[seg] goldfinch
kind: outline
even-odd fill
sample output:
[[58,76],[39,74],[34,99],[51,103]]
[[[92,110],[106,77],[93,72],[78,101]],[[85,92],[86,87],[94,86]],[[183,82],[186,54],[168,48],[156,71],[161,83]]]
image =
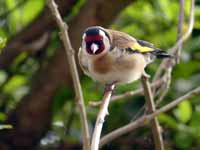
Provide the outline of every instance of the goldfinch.
[[156,48],[150,43],[142,40],[138,40],[131,36],[125,33],[109,29],[104,28],[99,26],[93,26],[88,28],[87,28],[83,34],[82,39],[82,44],[79,50],[78,57],[80,65],[85,74],[89,76],[94,80],[102,83],[109,84],[123,84],[132,82],[139,79],[145,72],[145,67],[150,63],[156,58],[169,58],[173,57],[162,50]]

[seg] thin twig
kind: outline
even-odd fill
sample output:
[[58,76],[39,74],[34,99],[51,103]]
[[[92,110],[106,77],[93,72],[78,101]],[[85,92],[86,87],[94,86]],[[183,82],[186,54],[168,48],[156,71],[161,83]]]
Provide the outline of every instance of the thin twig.
[[[176,49],[174,49],[173,53],[174,53],[176,60],[175,58],[176,63],[172,63],[173,60],[167,60],[172,62],[171,63],[169,62],[170,66],[169,64],[167,68],[166,66],[165,74],[166,78],[166,82],[162,85],[165,87],[161,94],[157,103],[160,103],[164,98],[167,94],[170,88],[172,73],[173,68],[178,62],[179,64],[181,51],[182,45],[184,43],[180,43]],[[181,39],[183,26],[184,18],[184,0],[179,0],[179,13],[178,20],[177,37],[177,41],[179,41]],[[192,8],[192,5],[191,6]]]
[[[154,104],[153,96],[150,86],[149,80],[148,77],[147,77],[143,75],[142,78],[142,84],[144,89],[144,93],[146,100],[146,101],[148,108],[147,112],[150,113],[152,113],[156,111],[155,102]],[[164,145],[162,135],[160,128],[160,127],[157,117],[155,117],[151,122],[153,135],[155,146],[155,150],[164,150]]]
[[[187,40],[192,32],[192,31],[194,24],[194,14],[195,0],[191,0],[190,13],[189,18],[188,29],[186,33],[174,44],[175,45],[168,50],[171,51],[173,53],[178,49],[181,44]],[[167,68],[166,66],[168,66],[170,62],[171,63],[172,63],[169,59],[167,60],[163,60],[156,72],[154,76],[153,81],[156,81],[161,75],[163,70]]]
[[[75,111],[74,103],[72,103],[70,112],[69,113],[68,118],[65,122],[64,120],[64,126],[65,130],[64,134],[67,135],[71,132],[70,131],[73,121],[74,121]],[[65,115],[64,117],[66,117]]]
[[172,67],[169,67],[166,72],[165,77],[166,75],[166,80],[167,81],[163,82],[163,88],[161,93],[157,101],[156,102],[156,106],[160,104],[161,103],[168,92],[170,88],[171,80]]
[[195,4],[195,0],[191,0],[190,12],[189,21],[189,26],[187,31],[176,43],[171,49],[170,47],[170,51],[174,52],[175,51],[176,51],[179,46],[188,39],[192,32],[194,24],[194,12]]
[[135,121],[140,115],[145,114],[145,111],[146,105],[144,104],[133,117],[131,120],[131,122]]
[[200,93],[200,86],[198,87],[184,95],[174,100],[168,104],[157,110],[155,112],[148,115],[143,116],[135,121],[130,123],[129,124],[115,130],[104,136],[100,141],[100,147],[101,147],[107,143],[125,134],[130,132],[139,127],[141,127],[145,125],[150,121],[156,117],[160,114],[170,110],[174,107],[178,105],[180,103],[185,100],[191,99],[194,96]]
[[[133,97],[134,96],[143,95],[143,88],[142,88],[132,91],[125,92],[125,93],[113,96],[111,98],[110,102],[113,102],[121,100],[125,98]],[[150,85],[152,89],[153,88],[156,88],[160,86],[163,82],[163,80],[161,79],[159,80],[158,80],[154,82]],[[101,105],[102,101],[91,101],[90,100],[89,105],[95,107]]]
[[[184,8],[185,0],[179,0],[179,11],[178,24],[177,39],[177,41],[181,38],[183,30],[184,16]],[[176,57],[176,63],[177,65],[180,61],[180,58],[182,46],[182,44],[180,44],[177,49],[175,53]]]
[[101,105],[99,113],[96,120],[95,127],[93,133],[91,144],[91,150],[97,150],[99,149],[99,145],[100,137],[104,121],[106,115],[108,115],[108,108],[109,104],[113,89],[114,89],[115,85],[114,84],[109,87],[112,88],[108,91],[107,92],[105,88],[105,90],[104,97],[103,95],[102,105]]
[[[167,94],[169,90],[171,82],[172,71],[174,66],[175,66],[175,63],[171,63],[166,70],[165,74],[166,78],[166,82],[163,85],[164,89],[161,94],[158,100],[157,99],[157,104],[162,102],[162,101]],[[181,38],[182,34],[183,25],[184,21],[184,0],[179,0],[179,13],[178,20],[177,37],[177,41]],[[174,50],[176,64],[179,63],[180,59],[180,54],[182,46],[183,43],[181,43],[175,51]],[[169,61],[171,61],[170,59]]]
[[56,2],[55,4],[54,0],[48,0],[48,2],[47,3],[53,15],[61,32],[60,33],[60,37],[63,42],[67,56],[69,63],[70,71],[72,76],[73,82],[74,87],[76,96],[76,102],[80,112],[81,123],[83,131],[83,149],[85,150],[89,150],[90,148],[90,138],[89,129],[88,125],[87,118],[83,96],[79,78],[76,64],[75,59],[74,53],[75,53],[70,41],[68,33],[68,25],[63,22],[58,10],[57,7]]

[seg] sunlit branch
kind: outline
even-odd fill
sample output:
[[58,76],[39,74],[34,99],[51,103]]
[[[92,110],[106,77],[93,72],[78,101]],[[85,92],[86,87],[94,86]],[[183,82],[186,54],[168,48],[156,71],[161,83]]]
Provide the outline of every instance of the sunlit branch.
[[[108,85],[110,86],[105,88],[104,96],[103,97],[102,102],[102,106],[101,104],[100,110],[97,117],[93,133],[92,137],[91,146],[91,150],[99,150],[99,145],[100,137],[103,125],[105,118],[106,115],[108,115],[108,108],[109,104],[113,89],[114,89],[115,85],[114,84],[112,85]],[[108,88],[110,89],[108,90],[106,90]]]
[[[169,51],[173,53],[175,53],[182,43],[186,41],[189,37],[192,32],[192,31],[194,24],[194,12],[195,4],[195,0],[191,0],[190,13],[189,18],[188,29],[184,35],[178,40],[177,41],[174,45],[173,47],[169,48]],[[153,81],[157,80],[161,75],[164,69],[165,69],[170,65],[175,63],[171,62],[168,58],[168,60],[163,60],[156,72],[154,76]]]
[[180,103],[184,101],[185,100],[191,99],[194,96],[200,93],[200,86],[198,87],[184,95],[174,100],[168,104],[157,110],[155,112],[148,115],[145,115],[138,119],[133,122],[130,123],[109,133],[103,137],[102,138],[100,141],[100,147],[104,146],[106,143],[110,142],[115,139],[134,130],[135,129],[146,125],[151,120],[160,114],[165,112],[168,111],[176,106]]
[[87,118],[83,96],[79,78],[76,64],[75,59],[74,53],[75,53],[70,41],[68,33],[68,28],[67,24],[63,22],[59,12],[57,8],[57,6],[54,0],[48,0],[48,2],[47,3],[54,17],[61,32],[60,33],[60,38],[62,41],[63,42],[66,53],[70,66],[70,71],[72,76],[73,82],[74,87],[76,96],[76,102],[80,112],[81,123],[83,131],[83,149],[85,150],[89,150],[90,148],[90,138],[89,129],[88,125]]
[[[134,96],[143,95],[143,88],[139,88],[139,89],[133,91],[129,91],[122,94],[112,96],[110,102],[113,102],[125,99],[125,98],[129,98]],[[151,88],[156,88],[160,87],[160,86],[163,82],[163,80],[161,79],[159,80],[158,80],[154,82],[151,84],[150,83]],[[89,105],[95,107],[101,105],[102,101],[91,101],[90,100]]]
[[[153,95],[150,85],[148,77],[143,75],[141,81],[142,79],[142,83],[144,91],[144,95],[146,100],[147,106],[147,111],[148,113],[152,113],[156,111],[156,107],[154,101]],[[160,127],[157,117],[156,117],[151,120],[151,127],[152,125],[151,129],[153,134],[153,137],[155,145],[155,150],[164,150],[164,145],[162,135],[160,128]]]

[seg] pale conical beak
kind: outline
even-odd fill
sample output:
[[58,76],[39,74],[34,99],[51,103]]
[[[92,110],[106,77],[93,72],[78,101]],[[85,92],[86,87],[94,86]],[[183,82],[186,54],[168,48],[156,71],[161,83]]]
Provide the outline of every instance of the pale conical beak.
[[93,43],[92,42],[91,49],[93,53],[94,55],[95,53],[99,48],[99,46],[97,44]]

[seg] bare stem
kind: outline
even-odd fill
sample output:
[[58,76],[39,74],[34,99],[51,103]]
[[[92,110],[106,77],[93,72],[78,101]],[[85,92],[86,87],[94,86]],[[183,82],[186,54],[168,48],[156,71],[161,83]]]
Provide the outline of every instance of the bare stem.
[[48,2],[47,3],[53,15],[61,32],[60,33],[60,37],[64,45],[64,46],[68,60],[70,68],[71,75],[73,80],[74,89],[75,89],[76,98],[76,102],[80,112],[81,123],[83,131],[83,149],[85,150],[89,150],[90,148],[90,137],[88,125],[87,118],[83,96],[79,78],[76,64],[75,59],[74,53],[75,53],[74,49],[73,49],[69,38],[68,31],[68,27],[66,23],[64,23],[57,8],[57,4],[53,1],[55,0],[48,0]]
[[[144,90],[144,94],[146,99],[146,101],[148,108],[148,113],[152,113],[156,111],[155,102],[154,104],[153,96],[150,86],[150,84],[148,79],[149,78],[143,75],[142,78],[142,82]],[[160,128],[159,122],[158,121],[156,116],[151,122],[153,135],[155,146],[155,150],[164,150],[164,145],[162,135]]]
[[[178,24],[177,37],[177,41],[181,38],[183,29],[184,17],[184,8],[185,0],[179,0],[179,11]],[[177,49],[175,53],[176,57],[176,63],[179,63],[180,62],[180,58],[181,52],[182,44],[180,44]]]
[[186,41],[189,37],[192,32],[194,24],[194,12],[195,4],[195,0],[191,0],[190,12],[189,21],[189,26],[187,32],[178,40],[177,41],[175,45],[171,48],[169,49],[173,52],[176,51],[179,46],[183,44],[182,43]]
[[[174,60],[168,60],[167,64],[168,64],[165,70],[165,76],[167,76],[166,81],[167,82],[164,82],[163,86],[165,87],[161,94],[161,96],[159,98],[158,102],[161,102],[164,98],[168,92],[170,87],[171,81],[171,74],[174,66],[178,63],[179,63],[180,59],[181,50],[183,42],[180,42],[175,49],[172,49],[173,52],[176,58],[176,60],[175,58],[176,63],[171,62]],[[177,41],[179,41],[180,40],[182,35],[182,31],[184,19],[184,0],[179,0],[179,11],[178,22],[177,37]],[[192,25],[189,30],[188,34],[184,36],[186,40],[189,36],[191,34],[194,22],[194,21],[195,20],[191,19]],[[194,5],[192,1],[191,2],[191,9],[194,9]],[[195,15],[192,13],[191,13],[191,14]],[[193,17],[191,16],[192,19]]]
[[194,96],[200,93],[200,86],[198,87],[184,95],[174,100],[168,104],[159,109],[152,113],[148,115],[145,115],[138,119],[133,122],[129,123],[129,124],[115,130],[106,135],[101,139],[100,143],[100,147],[101,147],[107,143],[125,134],[130,132],[139,127],[141,127],[145,125],[150,121],[156,117],[160,114],[170,110],[171,109],[176,106],[180,103],[185,100],[191,99]]
[[[188,29],[186,33],[178,40],[177,41],[174,45],[174,46],[169,49],[169,51],[173,52],[171,53],[176,53],[177,50],[183,42],[185,42],[189,37],[192,32],[192,31],[194,24],[194,14],[195,0],[191,0],[190,13],[189,18]],[[171,63],[172,59],[171,61],[168,59],[167,60],[163,60],[156,72],[154,76],[153,81],[157,80],[161,75],[163,70],[167,68],[169,64],[170,65],[174,63],[172,61]],[[179,23],[180,22],[183,20],[179,19]],[[182,10],[180,10],[180,13],[182,13]],[[179,6],[182,7],[182,4]],[[180,14],[179,17],[182,17]]]
[[168,92],[170,88],[171,81],[171,77],[172,69],[170,66],[166,72],[165,77],[166,75],[166,80],[167,81],[163,82],[163,89],[160,96],[156,102],[156,106],[160,104]]
[[101,105],[99,113],[96,120],[95,127],[93,133],[91,145],[91,150],[97,150],[99,149],[99,145],[100,137],[103,125],[105,118],[106,115],[108,115],[108,108],[110,100],[112,93],[113,90],[115,85],[114,84],[109,87],[112,88],[108,91],[109,90],[105,90],[104,97],[103,95],[102,105]]
[[166,82],[163,83],[163,87],[165,87],[160,96],[158,102],[160,103],[164,98],[168,92],[170,87],[171,81],[171,74],[174,66],[178,63],[179,63],[180,59],[181,50],[183,42],[189,37],[192,31],[194,23],[194,5],[195,1],[193,0],[191,0],[190,18],[189,24],[189,28],[185,35],[182,36],[182,31],[184,19],[184,0],[179,0],[179,11],[178,22],[177,37],[177,41],[175,45],[170,49],[174,54],[176,58],[175,60],[176,62],[175,64],[173,59],[169,59],[165,61],[160,65],[162,65],[158,70],[158,72],[156,72],[155,77],[154,79],[158,79],[158,74],[160,74],[164,68],[165,72],[164,76],[168,77],[167,78]]

